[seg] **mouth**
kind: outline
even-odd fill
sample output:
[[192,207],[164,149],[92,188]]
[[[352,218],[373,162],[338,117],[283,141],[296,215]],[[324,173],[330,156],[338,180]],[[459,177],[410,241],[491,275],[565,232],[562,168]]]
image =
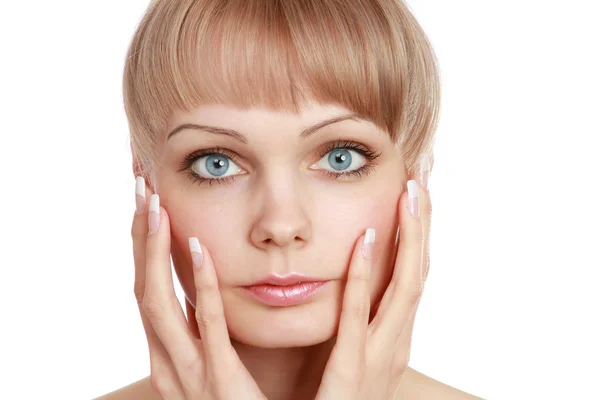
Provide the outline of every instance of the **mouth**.
[[241,288],[253,298],[266,305],[280,307],[296,305],[304,303],[321,290],[329,281],[322,281],[297,281],[290,284],[283,285],[279,284],[261,283],[249,286],[244,286]]

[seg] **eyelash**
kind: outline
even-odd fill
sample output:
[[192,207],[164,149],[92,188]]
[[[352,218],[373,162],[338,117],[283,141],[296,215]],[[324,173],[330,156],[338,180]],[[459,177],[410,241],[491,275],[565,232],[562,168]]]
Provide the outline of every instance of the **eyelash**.
[[[319,159],[334,150],[339,149],[350,149],[355,151],[364,156],[367,160],[366,164],[355,170],[338,173],[327,170],[322,171],[330,178],[335,179],[352,175],[360,178],[369,174],[375,167],[373,161],[381,155],[381,152],[375,152],[362,144],[348,140],[337,140],[326,145],[321,154]],[[207,178],[201,177],[191,170],[193,163],[201,157],[213,155],[220,155],[228,157],[235,163],[239,165],[236,155],[228,150],[218,147],[210,149],[203,149],[192,153],[185,157],[181,164],[181,171],[189,170],[187,175],[193,182],[201,184],[207,181],[210,186],[214,182],[221,184],[227,183],[234,179],[236,175],[229,176],[222,178]]]

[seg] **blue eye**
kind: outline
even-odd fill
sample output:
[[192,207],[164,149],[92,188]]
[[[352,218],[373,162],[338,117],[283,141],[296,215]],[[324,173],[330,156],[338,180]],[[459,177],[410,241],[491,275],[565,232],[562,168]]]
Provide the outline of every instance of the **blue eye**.
[[356,170],[363,166],[365,158],[362,154],[354,150],[343,148],[335,148],[327,154],[316,164],[319,168],[331,171],[332,167],[334,172],[339,171]]
[[[368,174],[376,168],[374,160],[380,156],[381,152],[376,152],[357,142],[340,140],[330,143],[320,154],[322,158],[316,163],[308,168],[312,170],[321,170],[323,174],[333,179],[343,179],[353,177],[359,178]],[[217,147],[217,148],[199,150],[186,156],[181,164],[181,171],[188,170],[187,176],[193,181],[201,184],[206,181],[209,185],[213,183],[224,184],[233,181],[237,175],[244,175],[244,170],[237,165],[237,155],[229,150]]]
[[206,179],[211,179],[216,177],[221,178],[238,174],[242,169],[238,166],[227,156],[219,154],[213,154],[198,158],[191,166],[191,169],[200,177]]

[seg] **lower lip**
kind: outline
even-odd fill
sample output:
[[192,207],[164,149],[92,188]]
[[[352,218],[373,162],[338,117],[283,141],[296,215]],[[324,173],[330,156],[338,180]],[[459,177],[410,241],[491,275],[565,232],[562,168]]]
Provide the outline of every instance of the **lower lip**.
[[306,282],[285,286],[267,285],[269,284],[244,287],[242,287],[256,299],[267,305],[274,306],[288,306],[300,304],[307,300],[313,295],[317,293],[328,281],[320,281],[316,282]]

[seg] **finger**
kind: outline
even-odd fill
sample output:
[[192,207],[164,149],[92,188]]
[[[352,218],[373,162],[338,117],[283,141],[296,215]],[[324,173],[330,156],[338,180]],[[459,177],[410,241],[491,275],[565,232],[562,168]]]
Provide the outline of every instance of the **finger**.
[[133,245],[133,250],[135,270],[134,285],[134,292],[137,302],[143,326],[147,339],[149,351],[152,384],[155,390],[165,397],[168,391],[175,391],[177,398],[181,398],[182,392],[176,372],[164,347],[153,329],[151,324],[143,311],[142,306],[145,288],[146,270],[146,238],[148,230],[147,217],[147,204],[146,199],[151,195],[151,191],[146,187],[144,177],[136,177],[136,211],[133,219],[131,232]]
[[[394,382],[401,382],[404,374],[405,373],[409,363],[412,341],[412,335],[414,324],[414,319],[415,313],[413,313],[405,326],[397,345],[396,349],[386,349],[387,352],[393,352],[390,366],[389,379]],[[388,385],[388,391],[385,398],[396,398],[397,385]]]
[[231,344],[224,314],[224,309],[217,276],[214,267],[213,261],[206,247],[200,244],[196,237],[189,237],[189,245],[194,273],[194,279],[196,290],[195,317],[204,351],[205,360],[208,364],[208,368],[214,371],[227,371],[231,363],[238,361],[233,358],[236,354]]
[[168,359],[166,352],[145,314],[142,307],[144,297],[146,276],[146,239],[148,230],[147,209],[147,199],[151,193],[145,184],[144,177],[136,177],[136,211],[134,215],[131,232],[133,245],[133,250],[135,270],[134,285],[134,292],[147,338],[151,357],[163,357]]
[[336,342],[331,357],[335,364],[336,374],[350,380],[358,378],[359,374],[365,363],[365,349],[370,307],[370,280],[372,261],[372,254],[375,238],[375,229],[367,229],[366,233],[357,242],[351,260],[343,301],[342,309]]
[[152,387],[165,399],[181,399],[185,398],[183,389],[177,372],[166,350],[154,332],[151,324],[148,319],[144,317],[143,320],[145,330],[148,338],[149,338],[148,332],[152,332],[153,340],[148,339],[150,359],[151,381]]
[[[426,190],[422,197],[422,206],[421,210],[427,210],[421,213],[421,218],[424,235],[424,241],[423,258],[424,262],[422,284],[426,282],[429,271],[430,260],[429,253],[431,218],[431,197],[428,188],[428,184],[430,172],[433,162],[433,153],[426,153],[421,159],[419,165],[418,172],[413,175],[414,180],[418,178],[420,184]],[[370,323],[377,313],[381,302],[381,300],[372,308],[371,312]]]
[[[389,285],[381,301],[378,311],[369,328],[377,339],[376,343],[383,343],[387,346],[395,346],[403,327],[410,316],[414,305],[422,293],[423,241],[423,229],[421,219],[424,204],[418,200],[423,196],[424,191],[413,179],[406,183],[408,190],[401,195],[399,204],[400,226],[400,239],[392,277]],[[414,215],[408,209],[414,209]]]
[[419,298],[416,303],[406,324],[402,329],[395,351],[392,366],[397,374],[402,374],[409,362],[410,358],[414,325],[418,308],[421,298]]
[[146,271],[145,264],[145,258],[146,238],[148,230],[147,221],[147,204],[146,200],[151,193],[146,186],[144,178],[140,176],[136,178],[136,186],[135,193],[136,209],[132,223],[131,233],[132,239],[135,270],[134,281],[134,293],[139,306],[142,302],[145,288]]
[[200,372],[191,369],[198,366],[200,355],[189,330],[181,307],[174,291],[170,257],[170,234],[169,219],[165,209],[160,207],[158,194],[153,194],[150,198],[148,214],[148,222],[149,228],[146,243],[146,284],[143,302],[143,309],[157,335],[164,346],[177,371],[183,385],[186,389],[192,382],[186,382],[185,378]]
[[432,212],[430,192],[428,188],[428,184],[431,168],[433,161],[433,153],[429,154],[427,153],[422,158],[419,165],[419,170],[418,179],[421,186],[424,190],[422,194],[422,207],[421,209],[426,211],[421,214],[421,218],[423,229],[424,240],[423,257],[424,262],[422,280],[424,285],[429,272],[429,256],[430,238],[431,216]]

